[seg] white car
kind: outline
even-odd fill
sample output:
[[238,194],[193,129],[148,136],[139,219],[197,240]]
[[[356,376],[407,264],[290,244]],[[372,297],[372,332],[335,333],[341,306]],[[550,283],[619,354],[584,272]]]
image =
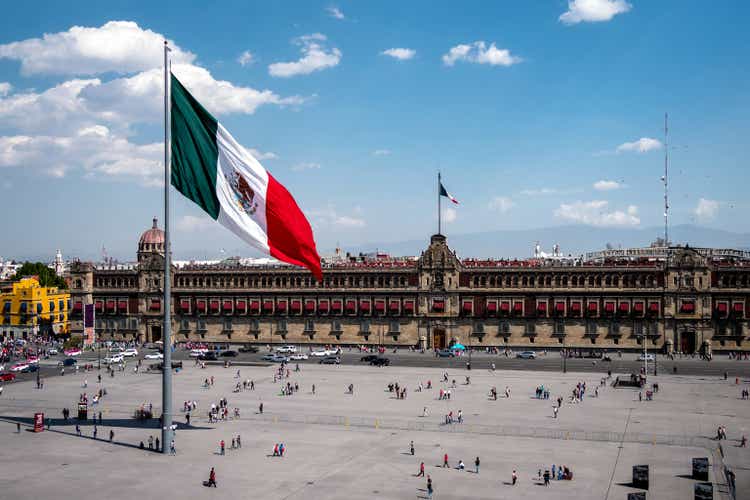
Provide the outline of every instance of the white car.
[[124,357],[120,354],[114,354],[104,358],[103,362],[106,364],[114,364],[121,363],[124,361]]
[[128,348],[130,349],[127,349],[122,352],[122,356],[127,357],[133,357],[138,356],[138,352],[137,349],[133,348]]
[[337,348],[335,349],[330,349],[326,351],[325,351],[328,356],[337,356],[341,354],[341,350]]
[[295,346],[287,345],[285,346],[278,347],[274,350],[278,353],[294,353],[298,350]]
[[152,360],[150,359],[162,360],[164,356],[163,355],[163,354],[158,352],[156,353],[150,353],[145,355],[143,358]]
[[638,361],[655,361],[655,356],[652,354],[641,354],[638,359]]
[[189,354],[190,357],[196,358],[209,351],[206,349],[192,349]]
[[308,355],[301,353],[296,353],[289,356],[290,361],[291,360],[306,360],[308,359]]
[[27,363],[17,363],[11,367],[11,371],[14,372],[20,372],[29,369],[29,364]]
[[329,355],[329,352],[326,350],[318,350],[310,352],[310,356],[320,357],[324,357]]
[[59,353],[57,349],[53,348],[52,348],[48,350],[48,354],[51,355],[57,355]]

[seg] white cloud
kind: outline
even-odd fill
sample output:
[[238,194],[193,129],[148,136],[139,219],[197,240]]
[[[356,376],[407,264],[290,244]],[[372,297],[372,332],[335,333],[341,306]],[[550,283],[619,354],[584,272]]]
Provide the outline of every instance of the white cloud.
[[352,229],[357,228],[361,228],[366,226],[366,222],[361,216],[361,207],[355,207],[352,214],[342,214],[338,212],[333,204],[329,204],[325,209],[315,210],[308,211],[318,225]]
[[555,188],[542,187],[537,189],[525,189],[520,191],[520,194],[524,196],[538,196],[554,194],[558,193],[558,190]]
[[212,229],[216,227],[216,222],[210,218],[201,216],[184,215],[177,221],[176,226],[177,230],[181,232],[198,232]]
[[338,48],[333,48],[328,50],[324,43],[327,40],[325,36],[319,33],[309,35],[305,35],[294,40],[295,44],[299,45],[302,56],[299,60],[291,62],[280,62],[269,65],[268,69],[271,76],[285,78],[300,75],[308,74],[328,68],[337,66],[341,60],[342,54]]
[[400,60],[410,60],[416,55],[416,51],[414,49],[404,48],[391,48],[381,52],[381,54]]
[[0,167],[18,167],[36,169],[47,175],[63,178],[70,169],[83,168],[86,177],[90,178],[135,181],[145,186],[162,185],[163,173],[163,143],[156,143],[139,145],[112,134],[106,127],[98,125],[80,129],[76,135],[66,136],[29,136],[21,135],[0,137]]
[[262,152],[256,149],[252,148],[247,148],[250,153],[252,154],[254,158],[260,161],[263,160],[267,160],[278,159],[278,155],[272,152]]
[[392,154],[391,150],[387,149],[380,149],[373,151],[372,155],[373,154],[375,156],[388,156]]
[[453,66],[457,61],[461,61],[482,64],[488,64],[494,66],[510,66],[522,62],[522,58],[512,55],[508,49],[498,49],[494,42],[488,47],[484,41],[477,41],[472,44],[460,44],[451,48],[448,53],[444,54],[441,59],[446,66]]
[[[163,67],[163,44],[165,37],[161,34],[139,27],[135,22],[125,21],[110,21],[100,27],[88,27],[74,26],[67,31],[43,35],[42,39],[36,38],[0,45],[0,58],[21,61],[21,73],[25,75],[38,74],[92,75],[110,72],[123,74]],[[171,56],[172,63],[192,63],[195,59],[195,55],[180,48],[170,40]]]
[[491,210],[495,210],[501,213],[505,213],[509,211],[514,205],[515,207],[515,202],[511,198],[503,196],[495,196],[489,203],[488,208]]
[[625,0],[568,0],[568,10],[559,17],[559,20],[565,24],[571,25],[583,22],[602,22],[611,20],[616,15],[628,12],[633,6]]
[[450,223],[454,222],[457,218],[457,211],[452,208],[448,207],[444,209],[443,208],[442,218],[442,222],[449,223]]
[[293,166],[292,165],[292,170],[297,172],[301,171],[310,170],[318,170],[322,167],[319,163],[309,162],[302,162],[304,163],[299,163]]
[[593,184],[593,189],[600,191],[607,191],[620,189],[626,186],[621,183],[616,181],[608,180],[599,180]]
[[635,141],[623,143],[616,148],[616,152],[634,152],[643,153],[662,148],[662,144],[659,140],[647,137],[643,137]]
[[638,208],[633,205],[628,206],[626,211],[618,210],[610,211],[608,202],[603,200],[596,200],[587,202],[579,201],[569,204],[561,204],[554,212],[555,216],[569,221],[586,225],[601,227],[611,227],[636,226],[640,224],[640,219],[638,216]]
[[345,19],[345,16],[341,9],[337,7],[333,6],[326,8],[327,13],[328,12],[329,16],[336,19],[343,20]]
[[245,50],[238,56],[237,61],[242,67],[253,64],[255,61],[255,57],[249,50]]
[[10,92],[12,88],[11,84],[7,82],[0,82],[0,97],[2,97],[7,96]]
[[696,207],[694,210],[694,213],[700,220],[705,221],[715,218],[718,213],[720,205],[719,201],[704,198],[700,198]]

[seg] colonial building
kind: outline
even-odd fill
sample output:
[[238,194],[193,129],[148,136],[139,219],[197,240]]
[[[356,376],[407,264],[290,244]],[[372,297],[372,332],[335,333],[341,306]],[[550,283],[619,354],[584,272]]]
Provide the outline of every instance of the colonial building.
[[[172,269],[172,330],[177,341],[319,344],[380,344],[440,348],[455,340],[469,346],[616,348],[656,348],[690,353],[700,349],[748,349],[747,309],[750,292],[750,252],[684,247],[630,249],[596,252],[573,260],[554,255],[522,260],[461,260],[448,246],[445,236],[437,234],[418,258],[350,258],[323,263],[324,279],[318,283],[306,270],[286,265],[246,265],[234,260],[210,265],[189,264]],[[81,312],[84,304],[95,304],[97,334],[106,338],[154,341],[162,337],[164,236],[154,219],[153,227],[141,235],[134,265],[103,265],[78,262],[71,264],[72,332],[82,333]]]
[[66,335],[68,331],[68,313],[70,294],[65,290],[60,290],[56,287],[42,287],[36,277],[25,277],[0,292],[0,305],[2,313],[0,317],[0,332],[3,338],[27,339],[39,334],[47,336],[56,335]]

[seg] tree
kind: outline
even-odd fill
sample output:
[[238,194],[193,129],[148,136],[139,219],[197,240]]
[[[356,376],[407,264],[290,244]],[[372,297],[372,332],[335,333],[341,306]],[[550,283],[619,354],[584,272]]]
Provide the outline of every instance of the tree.
[[41,286],[46,287],[56,287],[62,289],[67,289],[67,284],[63,278],[58,275],[44,263],[40,262],[25,262],[17,272],[14,278],[14,282],[22,278],[32,276],[36,276]]

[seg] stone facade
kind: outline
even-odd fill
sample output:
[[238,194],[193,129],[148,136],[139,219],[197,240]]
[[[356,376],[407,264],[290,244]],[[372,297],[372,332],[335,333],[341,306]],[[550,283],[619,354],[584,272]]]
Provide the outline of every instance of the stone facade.
[[[727,256],[718,250],[677,247],[663,249],[664,258],[597,261],[545,260],[499,261],[460,260],[448,246],[444,235],[433,235],[428,247],[418,259],[356,259],[323,265],[324,282],[316,282],[306,270],[289,266],[244,266],[234,262],[218,265],[188,265],[172,270],[172,331],[177,342],[190,341],[245,343],[378,344],[432,348],[446,346],[453,340],[469,346],[555,347],[640,349],[645,338],[648,348],[693,352],[703,349],[748,349],[747,305],[750,292],[750,258]],[[105,338],[155,341],[162,337],[164,244],[159,240],[156,223],[141,237],[135,266],[96,266],[86,262],[71,265],[72,332],[81,333],[80,304],[95,303],[98,336]]]

